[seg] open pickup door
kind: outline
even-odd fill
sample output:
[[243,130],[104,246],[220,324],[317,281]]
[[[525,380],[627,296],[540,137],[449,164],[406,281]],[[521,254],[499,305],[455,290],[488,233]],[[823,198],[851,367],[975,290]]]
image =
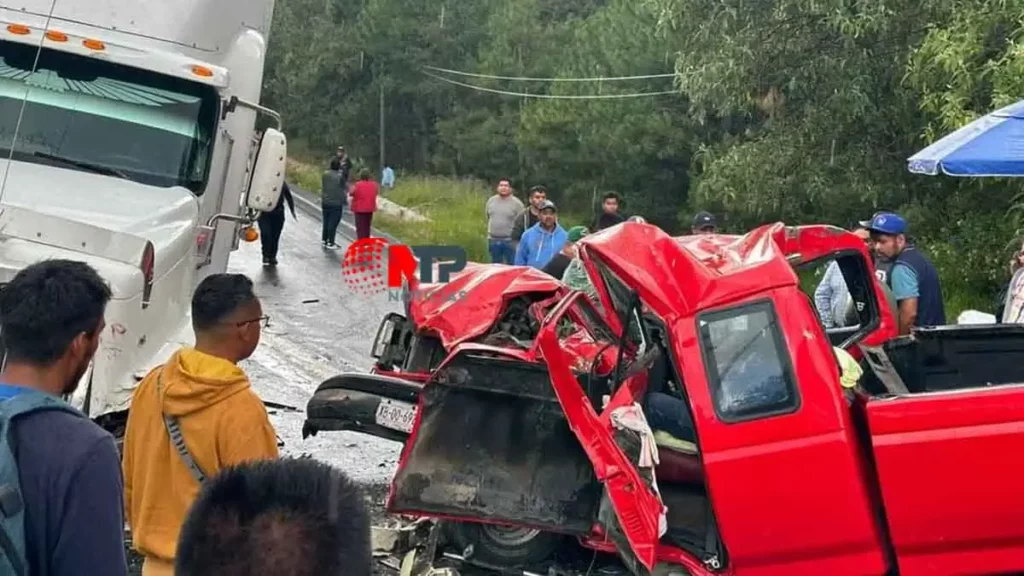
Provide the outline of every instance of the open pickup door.
[[[629,404],[644,376],[629,377],[614,393],[607,388],[607,356],[616,354],[616,339],[582,293],[572,293],[550,311],[542,324],[538,344],[547,365],[464,344],[456,347],[421,392],[417,417],[392,483],[388,506],[390,512],[430,516],[477,523],[521,526],[587,538],[595,537],[595,524],[600,524],[611,548],[612,543],[633,571],[644,576],[655,566],[662,503],[612,438],[611,426],[595,413],[590,399],[612,394],[610,406]],[[589,343],[597,353],[587,361],[571,352]]]
[[[597,479],[604,487],[604,503],[609,502],[615,515],[599,514],[599,522],[629,568],[636,574],[648,574],[654,569],[661,532],[660,526],[664,508],[660,498],[644,481],[637,469],[614,440],[610,419],[599,416],[571,370],[568,357],[561,348],[556,328],[564,315],[577,303],[589,306],[582,293],[574,293],[553,309],[543,324],[537,339],[541,351],[547,365],[552,386],[570,427],[591,463]],[[614,391],[609,406],[619,405],[633,399],[636,392],[631,386],[624,384]]]

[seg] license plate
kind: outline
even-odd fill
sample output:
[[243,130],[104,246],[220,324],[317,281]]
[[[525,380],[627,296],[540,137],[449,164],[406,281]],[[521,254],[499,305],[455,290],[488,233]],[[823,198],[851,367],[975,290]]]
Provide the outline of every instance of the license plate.
[[382,400],[376,411],[375,420],[378,425],[391,429],[411,434],[415,415],[416,406],[410,404],[387,400]]

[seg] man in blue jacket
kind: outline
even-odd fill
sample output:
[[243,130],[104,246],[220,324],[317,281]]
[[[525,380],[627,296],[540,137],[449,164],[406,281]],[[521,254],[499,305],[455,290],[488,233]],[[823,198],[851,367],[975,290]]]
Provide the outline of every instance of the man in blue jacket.
[[515,259],[515,265],[533,267],[539,269],[543,268],[555,255],[559,253],[568,239],[568,233],[557,223],[557,207],[551,200],[544,200],[539,207],[540,217],[538,223],[524,232],[518,246]]

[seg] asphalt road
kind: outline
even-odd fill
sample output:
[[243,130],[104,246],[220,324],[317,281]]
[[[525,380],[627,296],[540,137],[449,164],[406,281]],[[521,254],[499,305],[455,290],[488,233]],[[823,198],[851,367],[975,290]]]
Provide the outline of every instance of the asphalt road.
[[258,393],[266,401],[296,407],[298,411],[272,410],[271,419],[284,443],[283,452],[287,455],[309,455],[339,467],[360,483],[377,484],[389,482],[398,460],[401,444],[350,432],[321,432],[318,436],[303,440],[301,434],[306,402],[323,380],[343,372],[369,370],[371,363],[368,351],[382,316],[388,312],[402,310],[398,302],[389,302],[386,295],[369,297],[351,292],[342,280],[341,261],[354,232],[350,222],[343,223],[338,235],[339,250],[326,250],[320,245],[321,225],[315,204],[297,196],[298,220],[289,214],[281,240],[277,268],[263,268],[259,242],[244,244],[231,256],[229,270],[246,274],[253,279],[270,323],[254,356],[242,364]]

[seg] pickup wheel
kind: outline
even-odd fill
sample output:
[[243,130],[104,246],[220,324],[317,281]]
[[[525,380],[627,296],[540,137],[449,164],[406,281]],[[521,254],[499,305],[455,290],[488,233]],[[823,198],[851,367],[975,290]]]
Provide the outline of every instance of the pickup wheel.
[[468,547],[473,546],[469,561],[476,560],[495,567],[521,567],[539,563],[549,558],[561,545],[564,537],[561,535],[528,528],[487,524],[457,522],[451,524],[451,537],[460,554],[465,552]]

